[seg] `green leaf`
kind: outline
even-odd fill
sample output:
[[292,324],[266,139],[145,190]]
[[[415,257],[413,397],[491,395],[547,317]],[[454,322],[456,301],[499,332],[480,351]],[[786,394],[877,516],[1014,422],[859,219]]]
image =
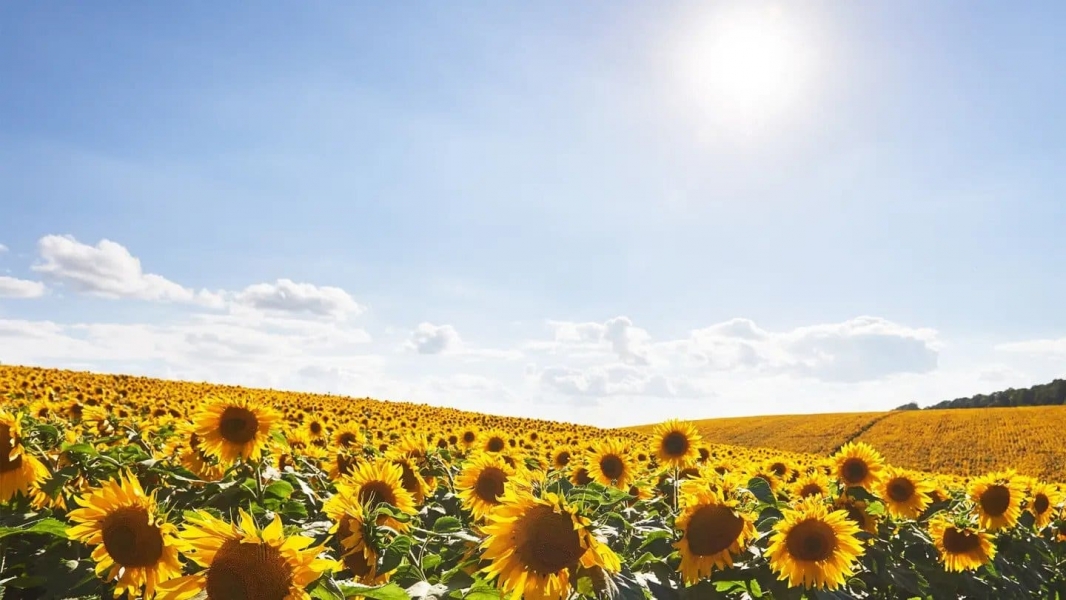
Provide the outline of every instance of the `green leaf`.
[[67,539],[67,532],[68,525],[62,521],[49,517],[36,522],[29,527],[0,527],[0,538],[11,536],[26,534],[34,534],[49,535],[60,538]]
[[393,582],[383,586],[371,587],[355,585],[349,585],[341,584],[341,588],[346,598],[361,596],[369,600],[412,600],[405,590]]
[[398,536],[386,549],[383,555],[382,564],[380,573],[390,572],[398,567],[409,552],[412,545],[412,539],[407,536]]
[[294,492],[294,488],[288,481],[280,480],[272,483],[263,490],[264,496],[281,499],[286,499]]
[[774,506],[777,504],[777,500],[768,482],[764,479],[760,477],[754,477],[748,483],[748,489],[760,502]]
[[433,531],[439,533],[447,533],[460,530],[462,526],[461,522],[457,518],[449,516],[445,516],[437,519],[433,524]]
[[84,454],[90,456],[98,456],[99,452],[91,445],[83,442],[63,446],[60,450],[74,454]]

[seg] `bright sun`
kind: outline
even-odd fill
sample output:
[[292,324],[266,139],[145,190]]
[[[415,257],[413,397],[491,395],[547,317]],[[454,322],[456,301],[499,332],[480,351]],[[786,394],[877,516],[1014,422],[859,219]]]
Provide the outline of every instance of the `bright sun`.
[[690,91],[698,102],[716,113],[719,118],[747,126],[759,124],[782,115],[799,100],[810,69],[809,46],[802,41],[796,28],[780,10],[750,10],[723,14],[695,29],[683,44],[682,57],[682,76],[691,86]]

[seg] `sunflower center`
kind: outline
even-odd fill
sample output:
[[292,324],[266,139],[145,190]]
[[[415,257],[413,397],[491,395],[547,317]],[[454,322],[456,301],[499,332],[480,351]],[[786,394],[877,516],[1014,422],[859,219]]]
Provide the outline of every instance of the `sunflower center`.
[[1000,485],[992,485],[980,497],[980,504],[985,513],[994,517],[1004,514],[1008,509],[1010,502],[1010,491],[1006,486]]
[[842,478],[849,484],[858,484],[865,480],[869,473],[869,469],[866,463],[862,459],[856,458],[848,458],[843,464],[841,468]]
[[355,443],[356,437],[354,433],[350,432],[344,432],[339,436],[338,441],[339,445],[346,447],[351,445]]
[[12,471],[20,468],[22,463],[22,457],[21,453],[13,459],[9,459],[9,455],[15,446],[15,441],[12,436],[10,427],[5,424],[0,424],[0,473]]
[[1033,502],[1033,509],[1035,514],[1040,515],[1044,514],[1050,507],[1050,499],[1044,494],[1037,494]]
[[361,487],[359,494],[359,499],[361,503],[371,506],[381,503],[386,503],[395,506],[398,502],[392,488],[387,482],[377,480],[368,482]]
[[221,436],[229,442],[237,444],[245,444],[254,439],[259,427],[258,419],[254,413],[246,408],[235,406],[227,407],[221,416],[219,428]]
[[905,502],[911,499],[916,491],[913,482],[905,478],[898,478],[892,480],[887,487],[888,495],[894,502]]
[[549,506],[538,505],[527,512],[523,520],[525,539],[515,550],[519,558],[528,569],[540,575],[548,575],[574,565],[586,550],[581,546],[579,534],[575,529],[572,517],[565,513],[557,513]]
[[662,447],[667,455],[671,457],[679,457],[685,455],[689,448],[689,441],[687,437],[683,432],[674,431],[667,434],[662,440]]
[[163,554],[163,539],[159,528],[152,524],[147,510],[142,507],[124,507],[116,510],[105,517],[101,527],[104,546],[111,558],[118,564],[126,568],[148,567],[154,565]]
[[556,465],[560,467],[564,467],[570,462],[571,458],[571,454],[567,451],[560,451],[556,456],[555,461]]
[[322,425],[316,421],[312,421],[309,426],[311,433],[315,435],[318,435],[322,433]]
[[601,470],[605,477],[610,480],[615,480],[621,477],[624,473],[624,464],[620,457],[613,455],[609,455],[602,457],[599,463]]
[[577,469],[574,473],[574,479],[577,485],[588,485],[592,480],[589,475],[587,469],[583,468]]
[[945,529],[943,539],[944,547],[947,552],[954,554],[964,554],[972,551],[976,549],[980,546],[980,537],[972,531],[961,531],[953,527],[949,527]]
[[412,494],[417,494],[422,490],[416,474],[407,463],[400,463],[402,471],[401,480],[401,484],[405,490]]
[[783,463],[779,462],[775,462],[770,467],[775,476],[780,477],[784,476],[788,469],[787,465]]
[[824,494],[824,490],[819,484],[815,483],[808,483],[802,487],[799,493],[800,497],[806,497]]
[[689,521],[685,534],[691,553],[698,556],[710,556],[728,549],[742,533],[744,521],[727,507],[718,505],[703,506],[695,512]]
[[850,504],[845,507],[848,519],[854,522],[861,528],[865,528],[867,516],[864,510],[857,506]]
[[344,566],[353,573],[357,579],[369,576],[372,571],[372,566],[365,556],[364,551],[360,550],[354,550],[343,557]]
[[220,548],[208,571],[206,588],[208,600],[284,600],[289,594],[293,576],[292,569],[277,549],[267,544],[255,543],[243,543],[239,540],[228,540]]
[[476,439],[476,433],[469,431],[463,433],[462,439],[465,444],[472,444]]
[[700,461],[703,462],[707,461],[710,457],[710,451],[705,448],[699,448]]
[[475,486],[475,492],[478,497],[487,502],[494,503],[498,503],[498,498],[504,494],[504,485],[507,480],[507,476],[505,472],[497,467],[489,466],[482,470],[478,477]]
[[810,519],[797,524],[788,533],[786,539],[786,546],[790,554],[798,560],[813,562],[823,561],[832,556],[837,544],[836,534],[830,525],[820,520]]
[[496,453],[501,451],[505,448],[506,444],[504,440],[498,437],[494,437],[489,440],[487,444],[486,449],[490,452]]

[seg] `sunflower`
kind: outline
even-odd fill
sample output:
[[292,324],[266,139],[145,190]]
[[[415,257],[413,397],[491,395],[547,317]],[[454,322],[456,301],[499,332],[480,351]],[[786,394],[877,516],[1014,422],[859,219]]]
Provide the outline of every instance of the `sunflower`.
[[864,442],[850,442],[841,447],[833,457],[835,471],[838,479],[847,487],[861,487],[869,491],[877,482],[884,467],[884,460],[876,450]]
[[674,419],[657,426],[653,433],[656,440],[656,454],[663,464],[675,467],[685,466],[694,461],[698,456],[698,445],[702,439],[696,428],[689,423]]
[[726,569],[733,565],[734,557],[742,553],[755,535],[755,528],[750,518],[737,510],[737,500],[725,500],[726,496],[706,488],[693,490],[691,486],[685,486],[681,501],[682,511],[674,524],[682,533],[682,538],[674,544],[681,556],[679,571],[687,584],[693,584],[705,577],[709,577],[715,567]]
[[552,467],[558,470],[563,470],[569,465],[574,458],[575,452],[573,448],[564,445],[556,448],[552,453],[551,458]]
[[498,579],[497,586],[517,600],[562,600],[571,594],[571,574],[580,566],[587,568],[598,567],[609,573],[620,571],[620,562],[614,552],[594,536],[589,519],[580,515],[557,495],[549,493],[539,499],[524,489],[513,487],[506,490],[501,504],[489,514],[483,530],[487,536],[482,543],[483,558],[491,563],[482,569],[488,579]]
[[587,485],[593,481],[587,468],[583,467],[578,467],[572,471],[569,479],[574,485],[581,486]]
[[456,492],[466,508],[478,519],[482,519],[494,508],[499,505],[506,486],[516,474],[516,469],[497,456],[483,453],[468,460],[455,482]]
[[808,588],[835,589],[841,585],[853,574],[858,557],[864,552],[863,546],[855,536],[859,531],[858,526],[848,519],[846,512],[839,510],[829,511],[820,498],[814,497],[799,501],[794,509],[785,510],[783,519],[776,524],[767,551],[771,568],[782,580],[787,579],[790,586],[801,586]]
[[[337,484],[338,495],[345,496],[348,502],[360,505],[369,510],[382,503],[390,505],[403,513],[414,515],[417,511],[413,497],[402,485],[403,469],[387,459],[379,459],[373,462],[360,461],[354,465],[350,474],[340,480]],[[377,525],[386,525],[398,531],[406,531],[410,524],[402,523],[392,517],[381,515]]]
[[155,497],[146,495],[137,479],[128,472],[117,481],[110,481],[82,496],[76,497],[75,501],[81,508],[71,511],[67,517],[75,524],[67,529],[70,538],[95,547],[91,555],[96,564],[96,573],[106,581],[115,581],[115,598],[127,592],[131,598],[137,596],[143,588],[143,598],[152,598],[159,584],[181,575],[182,569],[179,561],[175,526],[158,518]]
[[323,512],[335,523],[330,532],[339,542],[342,548],[341,561],[345,569],[351,572],[357,581],[369,585],[375,585],[389,580],[389,573],[382,574],[377,572],[379,552],[364,536],[364,530],[366,526],[365,513],[362,506],[352,501],[350,497],[336,494],[324,503]]
[[412,497],[416,504],[422,504],[425,500],[426,496],[432,493],[430,486],[420,473],[418,467],[413,459],[403,454],[394,452],[390,453],[389,460],[394,464],[400,467],[402,471],[401,478],[401,483],[403,487]]
[[586,469],[592,479],[606,486],[614,485],[620,489],[627,489],[628,485],[636,476],[636,466],[631,458],[625,443],[617,439],[607,439],[594,444],[592,452],[588,455]]
[[458,442],[464,450],[469,450],[473,448],[479,437],[479,429],[475,426],[467,426],[460,430],[457,436]]
[[239,457],[245,460],[259,460],[270,438],[270,430],[281,417],[273,408],[250,401],[245,398],[215,398],[208,401],[194,418],[194,432],[200,437],[200,447],[206,455],[215,457],[225,464],[231,463]]
[[1030,487],[1028,509],[1033,514],[1035,521],[1035,526],[1038,531],[1043,529],[1050,524],[1054,511],[1055,507],[1062,502],[1063,498],[1055,487],[1041,482],[1036,482]]
[[285,536],[280,518],[276,515],[271,523],[260,531],[249,514],[240,508],[240,525],[227,523],[202,510],[195,511],[188,518],[189,523],[179,535],[178,543],[183,554],[206,570],[197,574],[173,579],[159,586],[159,600],[184,600],[206,592],[205,600],[230,600],[234,598],[254,598],[258,600],[311,600],[305,587],[320,577],[322,573],[337,568],[335,561],[315,558],[324,547],[311,547],[313,539],[301,536]]
[[332,438],[334,448],[341,450],[353,448],[361,443],[364,439],[363,435],[359,428],[351,424],[345,424],[335,431]]
[[504,432],[500,430],[493,430],[486,432],[480,436],[480,448],[483,452],[494,453],[499,453],[505,450],[508,446],[508,435]]
[[0,503],[8,502],[17,492],[26,495],[34,493],[40,483],[49,476],[48,469],[35,457],[26,452],[22,442],[21,416],[15,416],[0,410]]
[[908,519],[917,519],[928,506],[931,501],[929,494],[933,489],[933,485],[925,480],[903,469],[892,467],[888,467],[879,485],[880,496],[884,503],[889,514],[897,518]]
[[830,494],[830,483],[828,477],[820,472],[815,472],[802,475],[790,486],[791,495],[797,498],[805,498],[811,496],[817,496],[828,497]]
[[876,535],[878,526],[878,517],[867,512],[867,503],[863,501],[853,498],[847,495],[842,495],[834,501],[834,509],[843,511],[847,514],[847,518],[854,523],[861,530],[871,535]]
[[929,532],[939,553],[939,558],[947,571],[960,572],[967,570],[975,570],[981,566],[988,563],[994,558],[996,551],[989,534],[972,526],[961,525],[938,515],[929,522]]
[[1013,469],[976,478],[969,486],[969,496],[975,506],[981,527],[990,531],[1013,527],[1017,522],[1021,512],[1021,505],[1025,488],[1024,481],[1016,475]]
[[307,436],[312,443],[324,441],[328,438],[328,429],[322,418],[311,417],[306,423],[302,431],[307,434]]

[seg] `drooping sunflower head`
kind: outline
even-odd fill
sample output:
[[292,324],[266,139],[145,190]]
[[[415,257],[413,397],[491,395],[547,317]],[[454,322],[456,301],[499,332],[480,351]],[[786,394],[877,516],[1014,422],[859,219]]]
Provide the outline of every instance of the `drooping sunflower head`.
[[969,570],[975,570],[981,566],[988,563],[994,558],[996,551],[990,535],[972,524],[961,524],[939,514],[929,522],[929,532],[939,553],[939,558],[947,571],[958,572]]
[[739,511],[736,502],[727,500],[725,496],[704,486],[686,486],[681,501],[682,511],[674,525],[682,534],[682,538],[674,544],[681,556],[679,570],[686,583],[691,584],[711,575],[714,568],[725,569],[733,565],[735,557],[743,552],[756,533],[750,516]]
[[872,447],[863,442],[848,442],[833,457],[836,475],[845,487],[861,487],[871,491],[879,479],[885,463],[880,454]]
[[844,583],[854,572],[858,557],[864,552],[863,546],[855,536],[860,528],[847,518],[847,513],[839,510],[830,512],[820,498],[812,497],[798,502],[793,510],[786,510],[784,517],[774,527],[774,533],[767,551],[771,568],[782,580],[788,579],[789,586],[822,589],[835,589]]
[[22,434],[21,415],[13,415],[0,409],[0,504],[8,501],[17,493],[28,495],[34,494],[37,488],[49,475],[48,470],[41,461],[29,453],[22,443]]
[[457,494],[464,506],[478,519],[482,519],[494,508],[500,504],[506,488],[509,483],[513,485],[516,469],[497,455],[481,453],[468,460],[455,481]]
[[569,480],[575,485],[580,486],[588,485],[594,481],[591,476],[587,468],[583,466],[572,469]]
[[812,496],[829,497],[831,492],[829,478],[820,472],[817,471],[801,475],[790,487],[791,495],[797,498],[804,498]]
[[1035,520],[1034,526],[1038,531],[1043,529],[1049,525],[1054,514],[1056,507],[1063,502],[1063,495],[1052,485],[1041,482],[1037,482],[1030,486],[1027,508],[1033,515]]
[[1025,483],[1013,470],[993,473],[976,479],[970,484],[969,493],[982,528],[992,531],[1015,526],[1021,513],[1021,506],[1025,491]]
[[884,502],[889,513],[896,518],[907,519],[917,519],[928,506],[931,501],[929,494],[933,489],[933,485],[918,475],[899,468],[889,467],[879,484],[880,497]]
[[621,489],[627,489],[629,483],[636,477],[636,466],[625,443],[618,439],[606,439],[594,444],[593,449],[587,456],[586,469],[593,480],[606,486],[615,486]]
[[845,494],[838,497],[834,502],[834,509],[844,511],[848,519],[853,523],[861,530],[871,535],[876,535],[877,533],[879,519],[876,515],[871,514],[867,511],[868,503]]
[[335,450],[347,450],[357,447],[365,441],[364,437],[358,426],[348,423],[340,427],[334,432],[332,440]]
[[689,423],[674,419],[657,426],[653,433],[655,441],[655,453],[662,464],[678,467],[687,465],[695,460],[699,456],[698,445],[702,439],[695,427]]
[[74,500],[81,508],[71,511],[68,516],[73,525],[68,530],[69,537],[94,547],[92,557],[97,564],[96,571],[106,581],[115,583],[117,596],[128,591],[131,598],[143,592],[145,597],[152,597],[158,584],[181,575],[181,565],[179,561],[175,527],[159,518],[154,497],[146,495],[137,479],[127,472],[116,481],[109,481]]
[[194,432],[200,437],[200,447],[206,455],[215,457],[227,466],[238,458],[246,460],[259,460],[269,441],[271,430],[282,418],[274,408],[240,397],[234,398],[218,397],[208,399],[194,418]]
[[161,585],[160,600],[183,600],[201,594],[207,600],[230,600],[236,598],[267,600],[310,600],[305,588],[324,573],[339,566],[333,561],[316,558],[324,547],[311,547],[314,540],[301,536],[285,536],[279,516],[261,531],[250,515],[241,509],[239,525],[225,522],[204,511],[195,511],[188,519],[188,523],[179,536],[179,545],[184,555],[206,570],[197,574],[173,579]]
[[589,569],[599,567],[609,574],[620,570],[620,562],[614,552],[594,536],[589,519],[580,515],[558,496],[549,493],[540,498],[521,488],[508,488],[500,505],[490,512],[483,530],[487,536],[482,543],[484,560],[490,563],[482,569],[488,579],[498,579],[497,585],[506,592],[528,600],[555,600],[568,597],[572,588],[570,576],[579,565]]
[[[413,497],[403,486],[403,469],[388,459],[381,458],[374,461],[359,460],[353,467],[350,474],[343,478],[337,483],[338,495],[346,496],[354,503],[358,504],[368,511],[372,510],[380,504],[388,504],[404,513],[413,515],[418,511]],[[406,531],[410,525],[382,515],[378,524],[388,525],[399,531]]]

